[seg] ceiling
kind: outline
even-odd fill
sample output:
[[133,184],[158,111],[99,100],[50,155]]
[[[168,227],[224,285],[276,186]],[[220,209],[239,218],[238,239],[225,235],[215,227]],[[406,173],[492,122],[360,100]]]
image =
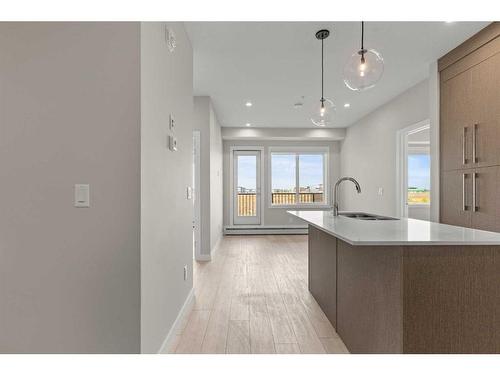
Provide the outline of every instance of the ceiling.
[[[186,28],[194,49],[194,94],[211,96],[220,124],[225,127],[244,127],[247,122],[253,127],[286,127],[307,128],[314,127],[310,120],[311,114],[319,101],[320,91],[321,43],[313,36],[318,29],[327,28],[331,33],[325,41],[325,97],[332,99],[336,106],[333,127],[344,127],[348,126],[428,76],[430,64],[487,25],[487,22],[365,22],[365,47],[376,49],[384,58],[384,75],[374,88],[360,93],[349,90],[343,83],[343,68],[348,57],[360,48],[360,22],[186,22]],[[294,103],[303,102],[302,108],[294,108]],[[252,101],[252,107],[245,107],[246,101]],[[344,108],[344,103],[350,103],[350,108]]]

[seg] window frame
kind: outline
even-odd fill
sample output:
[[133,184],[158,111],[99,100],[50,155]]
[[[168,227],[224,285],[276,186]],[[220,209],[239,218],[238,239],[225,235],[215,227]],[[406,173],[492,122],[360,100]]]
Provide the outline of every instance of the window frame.
[[[268,157],[267,170],[267,198],[268,208],[294,209],[301,208],[330,208],[329,181],[329,160],[330,148],[325,146],[315,146],[313,147],[269,147],[267,157]],[[299,155],[304,154],[309,155],[314,154],[323,156],[323,186],[324,202],[318,203],[306,203],[284,204],[272,204],[272,154],[294,154],[296,158],[295,172],[296,198],[296,202],[300,202],[298,198],[300,185],[299,160]]]

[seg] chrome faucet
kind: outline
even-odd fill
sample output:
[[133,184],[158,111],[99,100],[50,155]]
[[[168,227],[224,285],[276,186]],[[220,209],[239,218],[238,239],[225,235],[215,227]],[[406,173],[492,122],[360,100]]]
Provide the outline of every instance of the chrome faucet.
[[333,212],[333,216],[338,216],[339,209],[338,198],[338,188],[340,184],[344,181],[350,181],[354,183],[358,194],[361,193],[361,189],[359,184],[354,178],[350,177],[341,177],[336,183],[334,187],[334,197]]

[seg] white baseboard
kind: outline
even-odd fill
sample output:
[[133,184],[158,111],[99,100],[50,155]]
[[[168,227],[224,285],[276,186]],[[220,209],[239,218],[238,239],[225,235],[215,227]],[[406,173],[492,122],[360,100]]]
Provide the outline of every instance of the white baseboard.
[[173,324],[161,346],[157,353],[165,353],[172,344],[180,328],[181,323],[182,323],[184,318],[190,313],[194,304],[194,289],[192,288],[189,293]]
[[217,241],[214,247],[211,249],[210,254],[204,254],[206,253],[200,254],[198,254],[195,258],[196,261],[206,262],[207,261],[211,261],[214,257],[219,247],[222,238],[222,234]]
[[195,260],[198,261],[204,262],[207,261],[211,261],[211,255],[209,254],[200,254],[196,256]]
[[284,226],[280,227],[272,226],[233,226],[229,227],[229,226],[224,228],[224,235],[233,235],[256,234],[308,234],[308,228],[304,226]]

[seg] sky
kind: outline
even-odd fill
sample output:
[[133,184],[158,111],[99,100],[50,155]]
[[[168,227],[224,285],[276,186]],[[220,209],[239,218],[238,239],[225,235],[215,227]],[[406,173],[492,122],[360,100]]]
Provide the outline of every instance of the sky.
[[[272,169],[273,173],[272,184],[272,189],[290,189],[295,187],[295,155],[286,155],[276,154],[272,156]],[[408,186],[427,189],[430,190],[430,156],[423,154],[408,155]],[[304,187],[307,186],[317,186],[323,182],[323,178],[322,155],[300,155],[299,160],[299,165],[300,185]],[[238,158],[238,186],[242,186],[248,189],[256,189],[256,156],[239,156]]]
[[408,155],[408,186],[411,187],[423,188],[429,190],[430,190],[430,156],[427,154],[414,154],[412,155]]
[[[272,189],[291,189],[295,188],[295,161],[296,163],[295,155],[290,155],[274,154],[272,157]],[[299,155],[299,166],[300,186],[316,186],[323,183],[323,155]],[[255,156],[238,156],[238,186],[242,186],[251,189],[255,189],[256,164],[256,160]]]

